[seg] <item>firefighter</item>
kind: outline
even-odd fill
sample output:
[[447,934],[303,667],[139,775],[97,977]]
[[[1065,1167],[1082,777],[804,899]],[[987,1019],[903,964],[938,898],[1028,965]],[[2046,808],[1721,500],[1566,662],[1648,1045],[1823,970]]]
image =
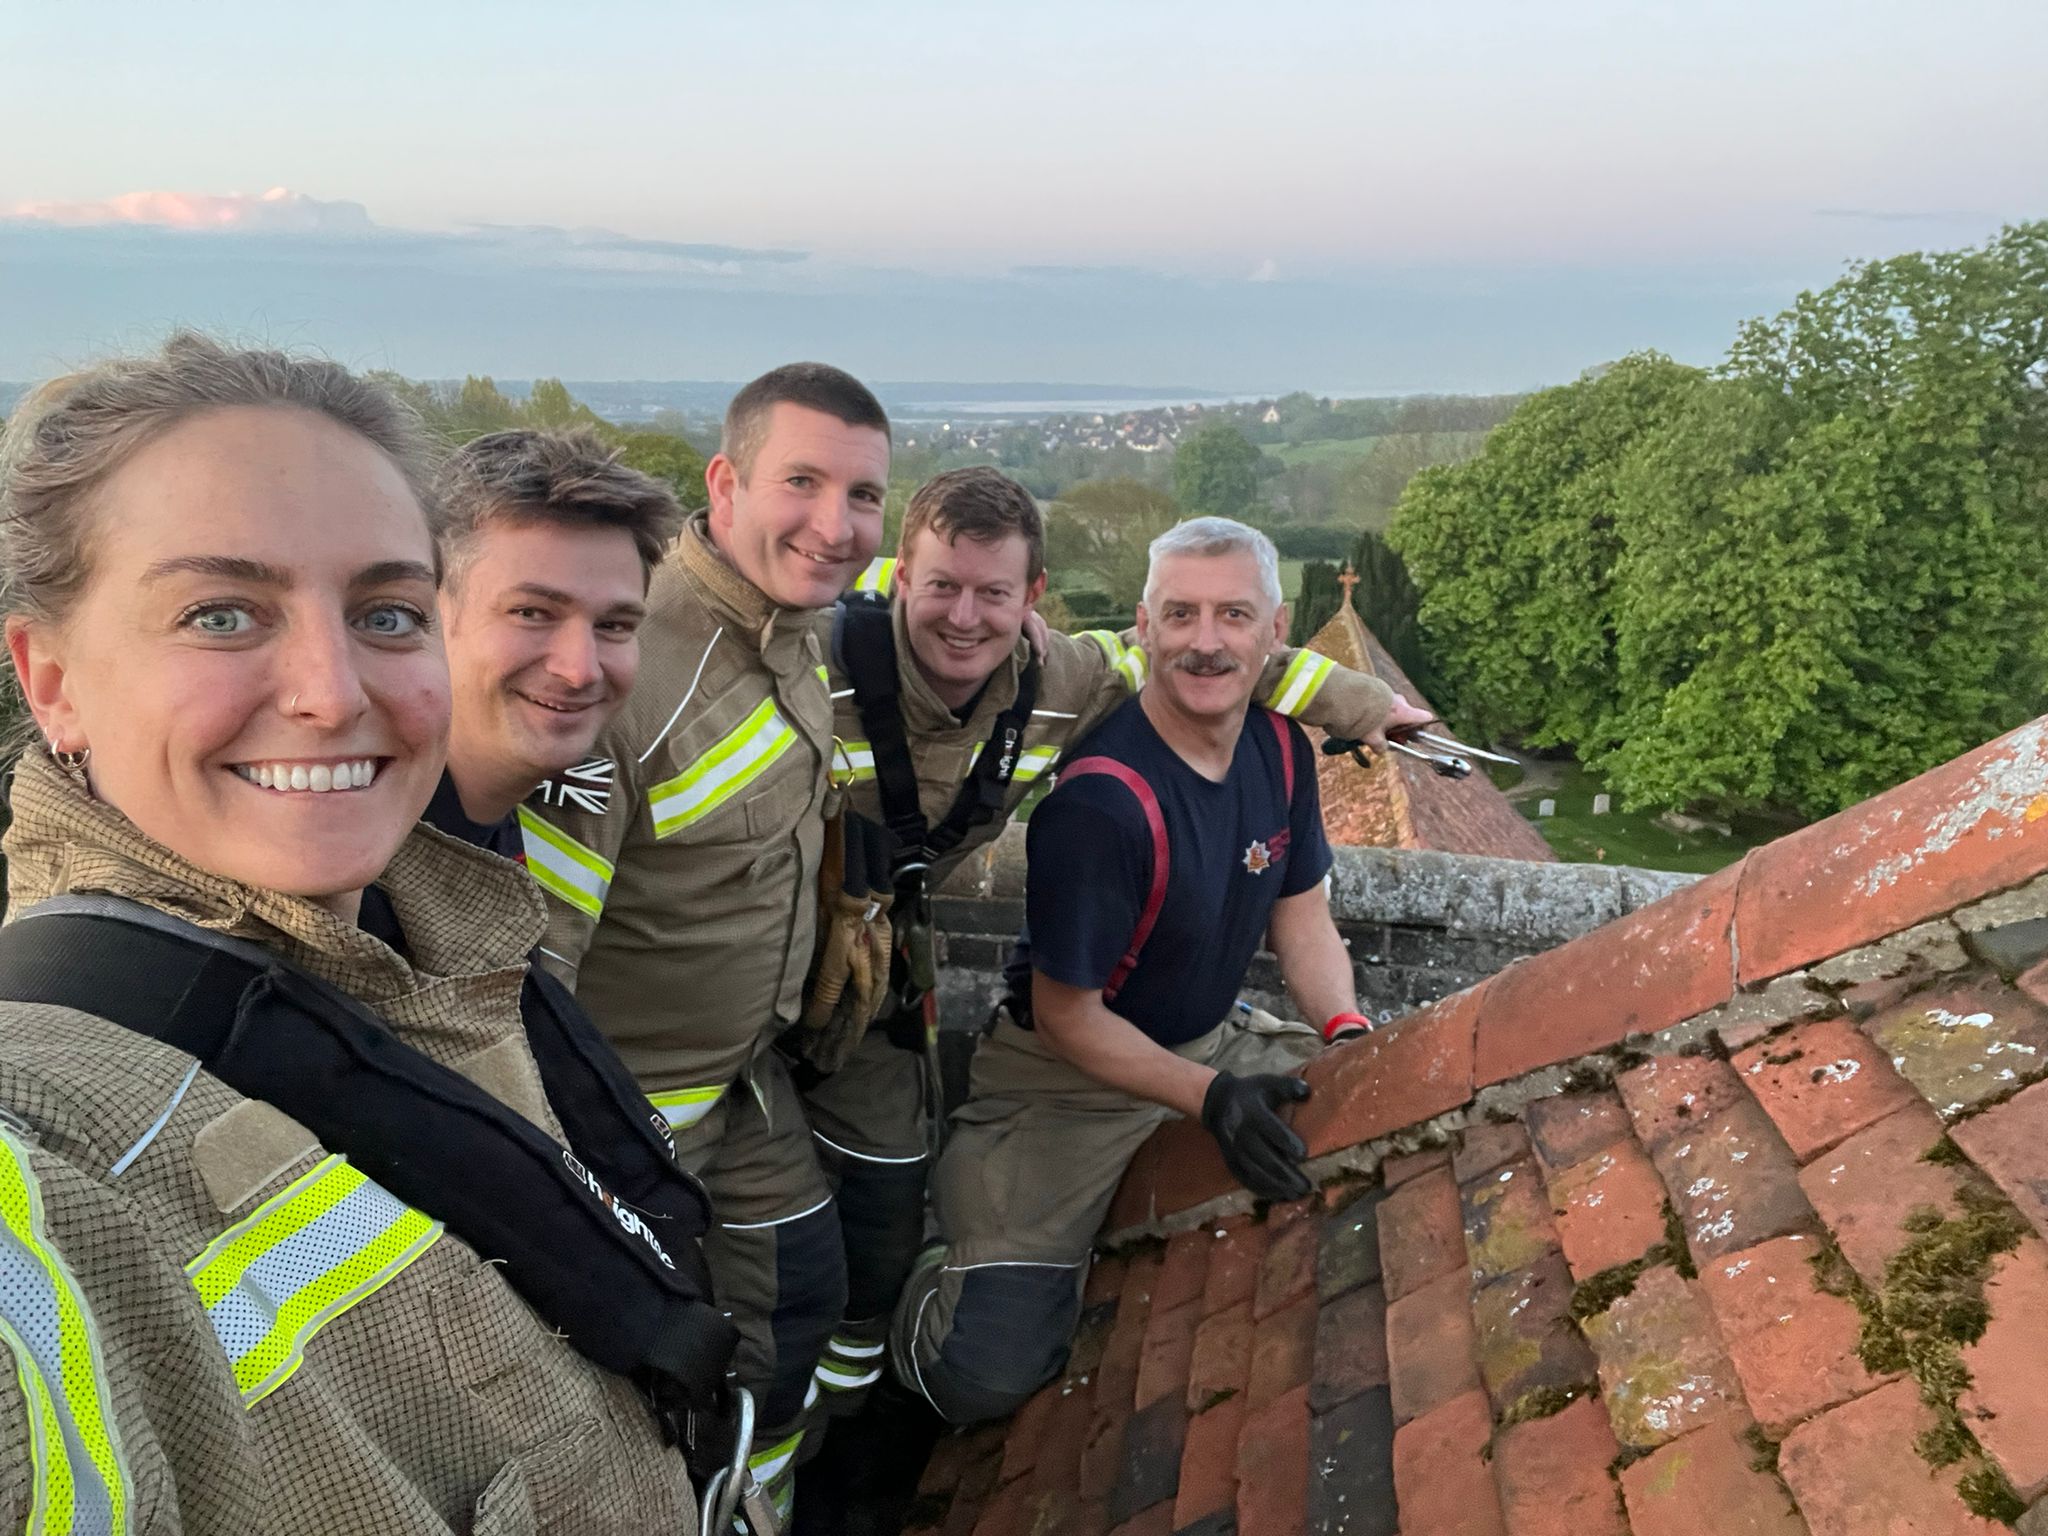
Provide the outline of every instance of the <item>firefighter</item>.
[[[156,357],[108,364],[45,387],[22,405],[0,450],[0,589],[13,668],[41,739],[18,761],[6,845],[10,903],[0,1020],[0,1441],[0,1529],[87,1531],[675,1531],[695,1522],[695,1503],[671,1434],[721,1381],[732,1331],[684,1280],[689,1256],[664,1250],[563,1146],[562,1101],[527,1047],[518,1003],[526,956],[545,922],[540,893],[507,864],[416,825],[442,771],[450,692],[434,621],[438,562],[422,439],[403,407],[338,367],[176,337]],[[361,890],[380,877],[411,944],[403,957],[357,927]]]
[[[899,884],[884,865],[873,882],[889,897],[898,964],[880,1016],[851,1047],[844,1044],[849,1008],[824,1026],[838,1038],[801,1040],[806,1097],[821,1156],[835,1180],[849,1270],[849,1306],[817,1370],[826,1405],[848,1405],[881,1382],[889,1318],[922,1243],[932,1074],[926,1067],[929,978],[910,980],[912,954],[929,958],[929,894],[965,856],[996,838],[1014,806],[1052,774],[1068,747],[1127,700],[1146,675],[1144,650],[1115,633],[1041,634],[1042,662],[1021,635],[1046,582],[1043,521],[1028,491],[992,467],[974,467],[942,473],[919,490],[907,508],[897,560],[876,562],[843,605],[834,646],[835,779],[862,820],[886,828],[916,868]],[[1351,672],[1310,651],[1280,649],[1264,661],[1257,688],[1267,705],[1339,734],[1379,741],[1385,727],[1428,718],[1374,678]],[[913,1442],[901,1412],[883,1412],[889,1429],[842,1433],[807,1477],[845,1481],[870,1475],[888,1449]],[[897,754],[916,803],[892,816],[884,780]],[[828,936],[819,965],[859,951]],[[819,975],[813,991],[839,989],[842,977]],[[842,913],[846,927],[860,922],[857,908]],[[900,748],[885,741],[893,717]]]
[[545,955],[618,1049],[672,1129],[680,1163],[706,1181],[719,1216],[706,1242],[719,1300],[741,1329],[740,1379],[763,1400],[755,1475],[786,1511],[816,1361],[845,1305],[845,1271],[833,1202],[776,1037],[797,1019],[813,945],[832,729],[821,615],[872,558],[880,540],[890,452],[888,419],[872,394],[847,374],[821,364],[780,367],[740,389],[727,411],[720,450],[706,468],[709,511],[695,515],[651,581],[636,690],[599,739],[586,779],[602,792],[552,794],[527,806],[528,867],[545,869],[552,917]]
[[[1009,1413],[1063,1365],[1093,1238],[1132,1153],[1172,1113],[1201,1117],[1234,1173],[1264,1199],[1294,1199],[1309,1192],[1301,1144],[1279,1113],[1308,1089],[1288,1072],[1335,1036],[1363,1030],[1349,955],[1330,918],[1324,881],[1331,861],[1321,824],[1312,750],[1298,725],[1256,705],[1261,664],[1287,630],[1273,547],[1263,534],[1224,519],[1198,518],[1156,539],[1137,628],[1153,663],[1147,683],[1083,741],[1029,826],[1026,931],[1004,1016],[976,1056],[971,1087],[933,1181],[942,1246],[921,1259],[897,1311],[890,1349],[898,1370],[953,1423]],[[1321,1026],[1284,1022],[1236,1002],[1244,971],[1263,941],[1271,945],[1295,1002]]]

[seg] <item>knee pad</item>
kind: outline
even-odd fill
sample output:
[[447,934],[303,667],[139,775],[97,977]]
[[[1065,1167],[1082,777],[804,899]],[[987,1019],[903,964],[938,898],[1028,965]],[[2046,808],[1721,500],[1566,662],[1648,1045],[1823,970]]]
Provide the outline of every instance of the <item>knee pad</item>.
[[950,1327],[934,1361],[923,1369],[924,1385],[936,1408],[954,1424],[1010,1415],[1065,1366],[1080,1308],[1082,1266],[1003,1262],[965,1270]]
[[914,1264],[924,1236],[928,1161],[884,1163],[847,1159],[837,1197],[845,1248],[848,1291],[846,1318],[860,1320],[883,1316],[895,1305]]
[[769,1320],[774,1344],[774,1369],[760,1415],[764,1426],[774,1428],[794,1421],[805,1408],[815,1366],[847,1304],[847,1274],[837,1214],[831,1202],[775,1226],[776,1300]]

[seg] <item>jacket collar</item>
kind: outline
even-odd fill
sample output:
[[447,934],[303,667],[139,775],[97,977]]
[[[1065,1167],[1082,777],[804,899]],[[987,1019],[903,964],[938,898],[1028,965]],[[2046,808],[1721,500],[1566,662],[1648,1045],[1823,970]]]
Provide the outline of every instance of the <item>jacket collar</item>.
[[829,621],[830,609],[797,609],[778,606],[726,560],[711,539],[707,510],[691,515],[671,556],[691,597],[705,606],[729,630],[742,637],[777,674],[794,676],[813,670],[823,653],[816,639],[820,627]]
[[128,897],[226,935],[253,941],[365,1001],[377,1002],[417,990],[442,978],[478,975],[521,964],[545,928],[546,908],[532,880],[514,866],[423,825],[409,835],[378,882],[390,896],[414,953],[410,963],[361,929],[307,899],[251,886],[208,872],[149,838],[119,811],[91,796],[82,782],[32,748],[17,763],[11,795],[13,821],[4,838],[10,907],[17,911],[54,895],[83,890]]

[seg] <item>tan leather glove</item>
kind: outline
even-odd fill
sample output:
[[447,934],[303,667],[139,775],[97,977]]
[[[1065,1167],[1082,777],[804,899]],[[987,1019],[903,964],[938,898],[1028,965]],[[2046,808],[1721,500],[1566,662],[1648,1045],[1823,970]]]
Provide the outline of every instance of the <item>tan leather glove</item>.
[[796,1039],[802,1057],[820,1072],[837,1071],[858,1045],[883,1002],[889,981],[892,934],[889,891],[871,888],[857,860],[850,880],[844,815],[828,821],[820,873],[818,941]]

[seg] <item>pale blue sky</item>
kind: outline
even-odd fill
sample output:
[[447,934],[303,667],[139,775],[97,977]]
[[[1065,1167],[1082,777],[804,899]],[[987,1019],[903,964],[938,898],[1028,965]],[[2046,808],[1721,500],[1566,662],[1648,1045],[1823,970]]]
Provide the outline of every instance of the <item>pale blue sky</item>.
[[[1033,378],[1328,389],[1525,387],[1641,345],[1711,359],[1741,319],[1833,277],[1845,258],[1973,242],[2009,220],[2048,215],[2048,4],[2027,0],[1932,3],[1414,4],[602,4],[356,0],[348,6],[100,3],[7,5],[0,19],[0,377],[20,377],[183,320],[270,334],[422,372],[682,377],[741,376],[794,350],[833,354],[880,377]],[[236,232],[171,236],[143,224],[77,229],[101,201],[135,193],[257,194],[280,185],[310,198],[291,227],[243,219]]]

